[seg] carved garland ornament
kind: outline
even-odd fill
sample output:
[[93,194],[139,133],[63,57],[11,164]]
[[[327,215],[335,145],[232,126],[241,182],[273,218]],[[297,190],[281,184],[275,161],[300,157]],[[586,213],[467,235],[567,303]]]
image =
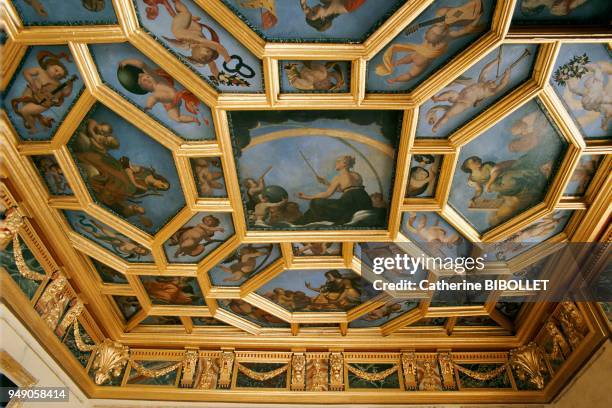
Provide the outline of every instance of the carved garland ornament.
[[15,263],[20,274],[25,278],[30,280],[41,281],[45,279],[46,275],[31,270],[26,263],[22,253],[18,232],[23,225],[24,221],[24,217],[19,212],[18,207],[11,207],[6,213],[6,218],[0,222],[0,249],[6,247],[8,241],[12,240]]
[[362,370],[348,363],[347,368],[348,370],[358,377],[364,379],[368,381],[379,381],[383,380],[395,372],[399,370],[399,365],[395,364],[391,367],[381,372],[374,373],[370,373]]
[[273,378],[287,371],[289,364],[283,366],[273,370],[266,372],[259,372],[252,370],[245,366],[239,363],[237,363],[238,370],[248,377],[254,380],[262,382]]
[[485,372],[479,372],[468,369],[457,364],[453,362],[453,366],[459,371],[471,378],[481,381],[487,381],[497,377],[506,371],[507,364],[504,364],[492,370]]
[[132,358],[130,358],[130,364],[140,375],[151,378],[158,378],[178,369],[182,365],[182,360],[176,363],[160,369],[154,369],[156,370],[149,369],[137,362]]

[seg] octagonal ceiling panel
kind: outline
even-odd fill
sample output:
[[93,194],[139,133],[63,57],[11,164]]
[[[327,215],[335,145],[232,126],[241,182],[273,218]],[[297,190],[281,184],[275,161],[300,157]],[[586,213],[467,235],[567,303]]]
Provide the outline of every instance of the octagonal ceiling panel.
[[231,126],[243,202],[246,208],[247,227],[254,230],[373,229],[385,229],[387,225],[387,207],[391,197],[395,158],[401,113],[390,111],[312,111],[306,112],[284,111],[272,111],[244,112],[230,112]]
[[377,294],[372,288],[371,284],[351,270],[323,270],[305,269],[303,270],[287,270],[274,278],[258,289],[257,293],[291,312],[346,312],[372,298]]
[[106,84],[134,104],[185,140],[215,140],[215,132],[210,108],[168,74],[129,43],[114,43],[110,44],[96,44],[89,46],[101,78]]
[[95,105],[68,144],[81,174],[94,200],[128,222],[150,233],[154,234],[186,204],[179,180],[172,153],[158,142],[148,136],[103,105]]
[[410,300],[393,299],[381,306],[361,316],[357,319],[350,322],[349,325],[350,328],[357,328],[378,327],[395,319],[412,310],[416,309],[419,305],[418,301]]
[[444,138],[492,105],[509,92],[530,78],[538,47],[534,44],[510,44],[501,46],[491,52],[424,103],[419,110],[419,118],[417,130],[417,137],[431,138],[436,137]]
[[14,4],[18,13],[24,24],[28,26],[47,25],[69,25],[77,22],[82,25],[100,25],[117,24],[117,18],[111,1],[105,0],[14,0]]
[[63,212],[66,219],[74,231],[94,242],[105,249],[129,262],[153,262],[153,258],[151,254],[151,250],[124,235],[113,228],[91,217],[82,211],[64,210]]
[[170,263],[197,263],[228,239],[234,235],[234,227],[230,213],[217,213],[206,212],[196,214],[167,240],[163,244],[164,249],[167,258]]
[[63,212],[68,222],[75,232],[76,232],[114,254],[129,262],[144,263],[153,261],[150,249],[136,242],[113,228],[81,211],[65,210]]
[[452,58],[471,44],[480,36],[489,30],[493,13],[497,3],[495,0],[442,0],[435,2],[426,9],[372,59],[368,63],[366,89],[371,92],[406,92],[411,90]]
[[8,86],[6,92],[3,96],[3,107],[20,137],[24,140],[50,140],[84,88],[83,83],[68,47],[63,45],[59,46],[31,46],[23,58],[19,67]]
[[251,52],[191,0],[176,1],[164,0],[136,0],[135,3],[140,24],[159,42],[168,49],[184,64],[188,66],[215,88],[224,92],[238,92],[259,93],[263,92],[263,72],[261,60],[257,59]]
[[262,272],[272,263],[281,257],[280,247],[276,244],[244,244],[240,246],[218,264],[212,268],[207,272],[210,278],[211,283],[215,286],[239,286],[252,277]]
[[539,203],[544,199],[552,179],[567,147],[567,143],[559,133],[539,103],[533,100],[518,109],[481,135],[461,148],[458,164],[454,174],[449,198],[449,202],[480,234],[516,216]]
[[294,1],[280,0],[247,1],[241,0],[223,0],[223,2],[256,31],[260,36],[269,41],[298,42],[362,42],[397,9],[406,1],[403,0],[350,0],[338,1],[298,0]]
[[561,48],[554,67],[554,72],[551,78],[551,84],[575,122],[585,139],[612,138],[612,113],[607,99],[612,92],[612,83],[609,78],[612,67],[612,59],[610,47],[606,44],[565,44]]
[[139,278],[147,294],[153,305],[186,306],[205,306],[206,303],[198,282],[195,277],[175,276],[159,276],[141,275]]
[[544,217],[543,217],[512,235],[504,241],[494,245],[495,249],[493,256],[488,259],[505,260],[510,260],[563,231],[568,223],[574,211],[568,210],[558,210]]
[[434,212],[405,212],[402,217],[402,223],[401,230],[405,235],[428,255],[436,257],[463,257],[468,255],[473,245],[466,239],[452,226],[438,214]]

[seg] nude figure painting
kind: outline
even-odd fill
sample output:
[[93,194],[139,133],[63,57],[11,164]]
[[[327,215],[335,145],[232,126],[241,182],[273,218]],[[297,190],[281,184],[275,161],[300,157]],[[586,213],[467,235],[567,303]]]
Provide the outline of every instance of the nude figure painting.
[[481,233],[501,224],[542,201],[555,174],[559,162],[562,158],[568,144],[559,134],[548,118],[547,114],[536,100],[528,102],[481,135],[461,148],[458,165],[453,178],[449,199],[449,203],[469,222]]
[[368,91],[381,92],[406,92],[411,90],[451,58],[466,48],[489,29],[493,12],[497,2],[493,0],[442,0],[435,2],[426,9],[368,63],[368,70],[366,86]]
[[348,311],[376,295],[369,283],[354,272],[349,270],[333,270],[292,270],[284,272],[262,286],[256,292],[271,301],[292,312],[309,311],[329,312],[338,311]]
[[172,77],[133,46],[127,43],[93,44],[89,47],[101,77],[105,83],[122,96],[139,107],[152,117],[178,136],[186,140],[215,140],[215,131],[210,108],[202,102],[182,85],[180,81]]
[[103,105],[95,105],[70,140],[69,147],[82,176],[93,198],[103,206],[125,220],[150,233],[155,233],[186,204],[184,200],[172,154],[166,148]]
[[477,115],[494,104],[511,91],[530,78],[538,47],[532,44],[514,44],[502,46],[493,51],[479,61],[424,103],[419,110],[419,119],[417,127],[417,137],[436,138],[448,137],[453,132],[470,121]]
[[204,212],[195,215],[182,227],[177,230],[164,244],[164,249],[169,262],[174,263],[195,263],[201,260],[235,233],[230,213],[212,213]]
[[22,139],[29,140],[50,140],[83,89],[83,83],[79,76],[76,65],[67,46],[34,46],[27,51],[22,63],[9,84],[3,98],[2,105],[13,125]]

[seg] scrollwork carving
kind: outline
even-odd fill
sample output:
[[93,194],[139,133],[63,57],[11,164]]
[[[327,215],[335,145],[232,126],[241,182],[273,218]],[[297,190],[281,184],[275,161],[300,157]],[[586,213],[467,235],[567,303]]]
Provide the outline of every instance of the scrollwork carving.
[[403,353],[401,357],[405,388],[409,390],[414,390],[418,389],[416,381],[417,370],[416,355],[413,351],[408,353]]
[[184,388],[191,388],[193,385],[193,381],[196,370],[197,363],[199,355],[199,350],[187,349],[185,353],[183,360],[182,378],[181,379],[180,386]]
[[229,387],[231,383],[231,379],[235,357],[234,352],[228,351],[223,351],[221,357],[221,363],[219,379],[218,384],[220,388],[225,388]]
[[129,348],[116,341],[106,338],[103,342],[98,345],[96,349],[92,366],[94,373],[94,380],[97,385],[102,385],[110,381],[121,374],[126,364],[129,360]]
[[510,351],[510,364],[514,369],[518,377],[521,381],[525,381],[527,379],[539,389],[543,389],[545,384],[544,373],[546,373],[546,367],[542,350],[540,348],[536,343],[530,342],[529,344]]
[[453,363],[451,358],[450,353],[440,353],[438,357],[441,374],[443,388],[447,390],[451,390],[456,388],[454,374]]

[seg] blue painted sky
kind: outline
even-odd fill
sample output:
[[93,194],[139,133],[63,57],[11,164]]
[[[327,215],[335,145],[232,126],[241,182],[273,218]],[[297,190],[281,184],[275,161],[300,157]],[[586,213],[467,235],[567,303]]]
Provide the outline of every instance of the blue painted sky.
[[[320,135],[312,135],[279,139],[244,149],[241,156],[238,160],[241,180],[247,177],[257,178],[270,166],[274,166],[265,179],[267,185],[280,185],[288,191],[290,200],[297,202],[303,212],[307,210],[309,203],[296,197],[299,190],[311,195],[324,190],[324,186],[317,183],[313,174],[300,155],[300,149],[308,159],[319,175],[331,180],[337,173],[334,168],[337,156],[349,154],[356,157],[355,171],[361,174],[367,192],[371,194],[379,190],[375,175],[361,156],[357,155],[353,149],[333,137],[326,136],[323,129]],[[281,126],[263,124],[250,132],[254,141],[260,136],[276,131],[294,128],[329,128],[354,131],[389,145],[389,141],[380,135],[380,128],[375,125],[363,126],[357,125],[347,120],[335,120],[321,119],[306,123],[289,122]],[[365,155],[377,171],[382,182],[385,199],[389,200],[393,167],[393,158],[370,146],[354,141],[347,141]]]
[[391,306],[396,304],[400,305],[401,309],[399,311],[395,311],[388,316],[383,317],[378,319],[372,320],[373,316],[370,317],[368,313],[365,314],[357,319],[350,322],[348,326],[352,328],[373,327],[378,327],[396,318],[413,309],[418,306],[418,302],[411,300],[407,300],[399,301],[396,299],[388,302],[380,308],[374,310],[374,312],[378,312],[382,308]]
[[[584,184],[584,188],[587,189],[590,183],[592,178],[597,171],[601,162],[605,155],[583,155],[580,159],[578,167],[575,171],[574,176],[579,171],[583,172],[587,169],[581,169],[581,167],[591,168],[591,161],[597,161],[594,171],[588,179],[588,181]],[[569,182],[563,195],[575,195],[579,196],[584,195],[585,191],[580,191],[581,184],[582,180],[576,179],[572,177]]]
[[85,24],[117,24],[117,19],[112,5],[112,1],[108,0],[104,1],[104,8],[99,11],[90,11],[84,7],[81,0],[39,0],[47,13],[46,17],[38,14],[32,6],[28,5],[25,0],[14,0],[13,2],[17,10],[25,25],[64,25],[72,23]]
[[534,227],[543,222],[550,222],[549,217],[559,221],[554,228],[546,233],[540,234],[536,236],[528,236],[524,235],[512,236],[507,240],[502,242],[499,247],[484,244],[484,248],[491,249],[487,251],[490,260],[495,260],[498,252],[502,260],[510,260],[540,243],[558,234],[564,230],[573,212],[572,210],[558,210],[546,219],[540,219],[533,223],[528,227],[522,229],[519,233],[527,230],[531,227]]
[[[418,244],[419,248],[423,250],[426,255],[436,257],[436,256],[449,257],[465,256],[469,254],[472,246],[459,232],[435,212],[414,212],[416,213],[405,212],[402,217],[401,232],[407,236],[412,241]],[[416,214],[417,218],[412,224],[419,225],[425,215],[427,220],[426,227],[429,227],[437,225],[445,230],[448,237],[452,234],[458,234],[461,240],[456,243],[451,245],[444,244],[437,242],[427,242],[424,238],[413,232],[408,230],[408,221],[411,214]]]
[[[313,288],[318,288],[326,283],[325,273],[329,270],[323,270],[305,269],[303,270],[287,270],[274,278],[258,289],[255,292],[263,296],[277,288],[281,288],[285,290],[298,291],[304,292],[308,297],[313,298],[317,296],[318,292],[308,289],[305,285],[308,281]],[[357,278],[355,282],[355,287],[361,289],[361,301],[364,302],[377,294],[373,289],[371,284],[362,278]],[[359,277],[352,270],[344,269],[338,269],[343,277],[353,278]]]

